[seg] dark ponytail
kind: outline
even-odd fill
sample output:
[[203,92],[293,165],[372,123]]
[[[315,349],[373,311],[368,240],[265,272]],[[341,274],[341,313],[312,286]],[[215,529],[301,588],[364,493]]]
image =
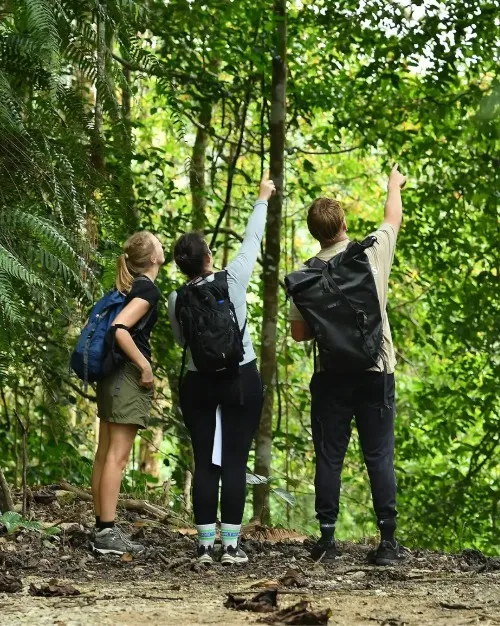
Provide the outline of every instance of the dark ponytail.
[[205,256],[210,254],[209,248],[201,232],[189,232],[181,236],[174,245],[174,259],[177,265],[186,276],[191,279],[202,275],[205,267]]

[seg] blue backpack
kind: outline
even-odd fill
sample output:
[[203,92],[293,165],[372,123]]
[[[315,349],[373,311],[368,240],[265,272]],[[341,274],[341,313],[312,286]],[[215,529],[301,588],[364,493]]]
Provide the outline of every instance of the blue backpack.
[[[76,346],[71,356],[70,366],[77,376],[86,383],[98,381],[111,373],[103,368],[105,355],[110,346],[106,341],[108,332],[113,322],[124,306],[126,295],[113,288],[99,300],[91,310],[88,322],[81,333]],[[142,330],[147,322],[152,312],[152,306],[148,312],[136,326],[133,330]],[[114,354],[111,363],[111,367],[121,360]],[[147,278],[139,277],[135,280],[148,280]],[[111,368],[108,363],[107,369]]]
[[100,380],[103,376],[102,366],[104,357],[105,337],[114,320],[123,308],[126,296],[114,288],[103,296],[94,306],[91,311],[87,325],[83,329],[71,357],[71,367],[78,377],[86,383]]

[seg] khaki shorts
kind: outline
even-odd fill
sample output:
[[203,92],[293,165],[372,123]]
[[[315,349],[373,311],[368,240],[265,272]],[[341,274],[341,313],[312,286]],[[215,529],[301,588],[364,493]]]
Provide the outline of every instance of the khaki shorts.
[[100,419],[107,422],[136,425],[140,428],[147,428],[150,415],[153,396],[153,389],[149,389],[139,385],[140,373],[139,368],[128,362],[118,370],[97,384],[97,394],[98,415]]

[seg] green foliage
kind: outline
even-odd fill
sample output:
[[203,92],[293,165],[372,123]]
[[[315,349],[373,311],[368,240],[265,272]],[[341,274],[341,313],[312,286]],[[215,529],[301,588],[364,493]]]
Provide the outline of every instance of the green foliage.
[[61,530],[57,527],[50,527],[42,528],[41,524],[35,520],[25,520],[18,512],[8,511],[0,515],[0,526],[5,527],[7,534],[13,534],[22,529],[30,531],[39,531],[48,536],[54,536],[60,534]]
[[19,513],[8,511],[0,515],[0,524],[4,526],[8,534],[12,534],[16,532],[22,528],[28,530],[40,530],[41,526],[39,522],[35,521],[25,520]]

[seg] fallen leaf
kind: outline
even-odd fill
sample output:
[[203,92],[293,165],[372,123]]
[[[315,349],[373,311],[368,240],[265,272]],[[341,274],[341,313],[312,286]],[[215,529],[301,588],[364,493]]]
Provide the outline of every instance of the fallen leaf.
[[270,580],[266,579],[261,579],[257,581],[256,581],[249,586],[249,588],[256,588],[261,587],[272,588],[276,588],[279,586],[279,582],[277,580],[271,579]]
[[133,561],[133,557],[131,553],[127,552],[123,554],[122,555],[120,560],[125,562],[129,562]]
[[38,587],[32,583],[30,584],[29,591],[30,595],[46,597],[67,596],[75,596],[80,595],[81,592],[70,585],[61,584],[60,585],[56,579],[51,579],[48,584],[43,584]]
[[177,531],[180,535],[185,536],[187,536],[196,535],[198,531],[194,528],[181,528]]
[[8,573],[0,573],[0,592],[9,593],[14,593],[22,591],[22,582],[20,578],[16,576],[12,575]]
[[228,593],[228,597],[224,605],[227,608],[238,610],[244,610],[256,612],[272,612],[277,606],[277,589],[269,589],[258,594],[250,600]]
[[303,576],[294,568],[289,568],[285,574],[279,579],[280,584],[286,587],[295,587],[299,588],[307,586],[307,583]]
[[443,608],[455,610],[469,610],[477,608],[482,608],[480,607],[472,607],[468,605],[461,603],[454,603],[440,602],[440,606]]
[[310,610],[310,601],[303,600],[287,608],[281,610],[268,617],[262,618],[258,621],[269,624],[284,624],[310,626],[322,626],[327,624],[332,612],[330,608],[314,611]]

